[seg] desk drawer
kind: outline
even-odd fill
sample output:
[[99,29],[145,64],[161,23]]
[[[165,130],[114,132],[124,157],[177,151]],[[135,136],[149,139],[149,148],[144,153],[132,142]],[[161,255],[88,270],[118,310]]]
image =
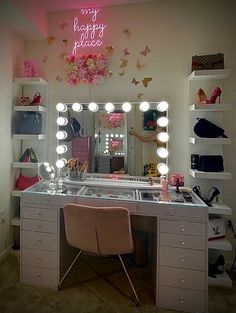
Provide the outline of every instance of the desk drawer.
[[168,267],[164,266],[160,266],[159,277],[159,284],[174,287],[188,289],[196,290],[201,291],[205,291],[206,287],[206,273],[203,271],[198,271],[186,269]]
[[55,269],[55,271],[58,267],[58,261],[57,253],[55,252],[37,250],[24,248],[21,253],[21,263],[24,265],[32,266],[37,267]]
[[53,206],[62,206],[66,203],[75,203],[75,197],[74,197],[59,195],[47,194],[49,195],[37,194],[37,195],[25,192],[25,193],[22,194],[22,200],[23,204],[27,203],[36,204],[45,205],[49,204]]
[[206,241],[205,237],[187,235],[183,234],[179,235],[176,234],[160,233],[160,245],[163,246],[175,247],[184,248],[188,248],[198,250],[206,250]]
[[58,239],[56,234],[43,233],[23,230],[22,233],[21,238],[21,242],[22,248],[28,248],[42,250],[55,251],[59,250],[57,248],[57,239]]
[[40,220],[51,221],[57,222],[57,210],[44,209],[25,207],[25,205],[22,209],[22,217],[24,218]]
[[21,269],[21,282],[38,286],[43,286],[47,287],[56,288],[58,284],[57,283],[57,270],[47,269],[35,267],[27,266],[23,265]]
[[176,309],[185,311],[196,312],[206,312],[206,297],[204,292],[189,290],[179,288],[175,288],[163,286],[159,286],[159,305]]
[[180,221],[160,220],[160,232],[167,233],[180,234],[184,234],[202,236],[206,236],[206,229],[207,231],[206,224],[204,223],[200,223],[190,222]]
[[57,222],[45,221],[40,220],[22,219],[22,226],[23,230],[27,230],[41,232],[52,233],[57,234]]
[[161,246],[160,249],[160,265],[171,266],[181,268],[183,268],[206,271],[206,255],[205,251],[186,249],[175,248],[169,247],[165,247]]

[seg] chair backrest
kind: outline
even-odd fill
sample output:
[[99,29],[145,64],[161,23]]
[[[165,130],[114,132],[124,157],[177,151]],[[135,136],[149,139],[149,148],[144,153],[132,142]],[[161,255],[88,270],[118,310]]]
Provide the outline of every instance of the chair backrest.
[[102,255],[111,255],[124,254],[133,252],[133,244],[129,211],[123,207],[97,207],[75,204],[66,204],[64,207],[64,214],[66,238],[68,243],[73,246],[81,249],[85,251]]

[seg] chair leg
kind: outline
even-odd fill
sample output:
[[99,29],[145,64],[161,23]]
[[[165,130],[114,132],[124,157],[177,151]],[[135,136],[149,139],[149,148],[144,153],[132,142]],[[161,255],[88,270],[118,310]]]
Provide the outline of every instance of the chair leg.
[[129,298],[136,306],[139,306],[140,302],[138,296],[131,280],[126,268],[122,259],[120,255],[118,255],[120,261],[122,265],[124,271],[131,287],[136,300],[137,301],[134,301]]
[[79,253],[78,253],[73,261],[66,272],[63,276],[58,285],[58,288],[59,290],[62,283],[70,271],[71,269],[74,265],[77,260],[81,255],[83,252],[83,250],[80,250]]

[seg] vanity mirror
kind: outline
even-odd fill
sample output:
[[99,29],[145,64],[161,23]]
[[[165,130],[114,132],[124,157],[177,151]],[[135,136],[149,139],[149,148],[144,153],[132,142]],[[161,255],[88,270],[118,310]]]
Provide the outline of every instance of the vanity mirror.
[[135,102],[114,103],[109,102],[105,103],[58,103],[56,106],[58,113],[57,121],[58,129],[56,136],[58,143],[56,150],[57,154],[57,159],[56,166],[62,169],[70,158],[77,158],[81,164],[88,160],[88,170],[89,172],[122,174],[156,176],[168,174],[168,142],[169,138],[168,131],[168,103],[164,101],[158,102],[152,102],[142,101],[141,103]]

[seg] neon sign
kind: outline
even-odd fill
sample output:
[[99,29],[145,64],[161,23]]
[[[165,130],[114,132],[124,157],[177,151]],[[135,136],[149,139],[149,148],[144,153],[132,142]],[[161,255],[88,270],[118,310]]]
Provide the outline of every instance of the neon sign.
[[[82,9],[80,10],[81,16],[79,17],[75,17],[73,23],[73,30],[75,34],[75,38],[79,37],[77,41],[77,38],[74,42],[74,44],[72,53],[74,56],[77,52],[78,47],[79,48],[86,47],[97,47],[102,45],[104,33],[107,26],[106,24],[97,22],[97,16],[100,10],[99,8],[94,8],[90,9]],[[83,22],[85,16],[86,17],[89,16],[90,20],[89,22]]]

